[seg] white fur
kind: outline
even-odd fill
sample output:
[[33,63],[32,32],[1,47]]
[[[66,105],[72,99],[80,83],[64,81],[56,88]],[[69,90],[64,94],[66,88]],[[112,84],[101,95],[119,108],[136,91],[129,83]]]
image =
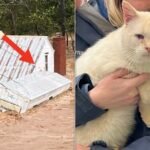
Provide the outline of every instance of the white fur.
[[[106,37],[97,42],[94,46],[90,47],[76,62],[76,75],[79,75],[83,73],[88,73],[92,80],[93,84],[95,84],[104,77],[119,68],[126,68],[133,72],[137,73],[141,73],[146,72],[150,73],[150,57],[149,53],[145,50],[145,46],[150,47],[150,29],[149,31],[150,23],[150,13],[146,12],[140,12],[136,11],[136,15],[138,15],[133,17],[135,18],[130,18],[130,22],[128,22],[120,28],[106,36]],[[135,121],[134,120],[134,116],[135,106],[126,107],[117,109],[110,109],[110,110],[94,120],[90,121],[84,125],[77,127],[76,132],[77,139],[77,143],[87,145],[91,144],[94,140],[102,140],[106,142],[110,147],[122,147],[125,143],[128,137],[132,132],[134,125]],[[150,88],[150,81],[148,84],[142,85],[141,91],[139,87],[141,94],[141,101],[146,103],[146,104],[150,103],[150,91],[148,94],[147,92]],[[143,40],[139,40],[134,34],[143,34],[146,38]],[[128,5],[129,9],[133,9],[126,3]]]

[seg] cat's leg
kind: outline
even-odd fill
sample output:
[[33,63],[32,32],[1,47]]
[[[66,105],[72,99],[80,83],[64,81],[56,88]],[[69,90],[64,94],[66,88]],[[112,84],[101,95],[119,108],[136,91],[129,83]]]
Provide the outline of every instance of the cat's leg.
[[139,90],[140,92],[141,99],[139,104],[139,108],[141,115],[142,119],[149,128],[150,126],[150,80],[147,81],[147,82],[140,86]]
[[80,126],[76,128],[76,139],[77,143],[84,145],[89,145],[94,141],[98,141],[100,140],[106,142],[106,145],[107,143],[108,147],[117,148],[124,146],[129,135],[131,134],[134,127],[134,122],[135,124],[134,118],[135,106],[131,106],[129,107],[125,107],[116,109],[112,109],[108,111],[101,116],[91,121],[90,121],[84,125]]

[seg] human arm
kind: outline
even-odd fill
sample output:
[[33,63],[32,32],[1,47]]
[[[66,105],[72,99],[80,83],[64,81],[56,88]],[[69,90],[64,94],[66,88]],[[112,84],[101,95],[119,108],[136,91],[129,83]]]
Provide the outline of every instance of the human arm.
[[[99,116],[105,112],[105,110],[98,108],[94,105],[92,104],[90,99],[89,98],[88,92],[89,88],[93,88],[93,86],[90,80],[89,76],[84,74],[85,75],[80,76],[76,78],[76,126],[84,124],[89,121]],[[83,9],[77,10],[76,15],[76,57],[79,57],[87,48],[91,46],[99,39],[103,38],[105,34],[99,29],[96,27],[95,22],[94,22],[87,17],[92,16],[93,16],[93,14],[89,15],[83,15],[88,13],[84,13],[86,9],[85,6],[83,11]],[[76,4],[81,3],[78,3],[82,1],[78,0]],[[98,16],[96,20],[100,20]],[[86,34],[90,34],[90,36],[89,36]],[[87,7],[88,10],[90,8],[88,7]],[[84,85],[83,83],[82,81],[84,81]]]
[[123,77],[128,74],[128,71],[124,69],[120,69],[103,78],[94,88],[88,74],[84,74],[76,78],[76,126],[84,124],[89,121],[96,118],[104,113],[106,109],[130,105],[135,105],[138,101],[139,98],[138,93],[137,87],[143,83],[149,78],[149,74],[143,74],[131,79],[124,79]]
[[[104,109],[108,109],[125,106],[131,105],[135,105],[138,101],[139,100],[139,96],[138,87],[148,80],[150,77],[150,75],[149,74],[145,74],[137,75],[133,77],[130,77],[131,75],[128,70],[124,69],[118,69],[118,70],[113,72],[105,77],[100,81],[97,84],[94,88],[89,91],[89,96],[91,100],[92,103],[98,107],[100,107]],[[127,77],[128,75],[128,79]]]
[[75,85],[76,93],[75,91],[76,95],[76,126],[84,124],[89,121],[99,116],[105,112],[105,110],[97,107],[92,103],[88,95],[89,90],[93,88],[93,87],[92,83],[88,74],[84,74],[82,75],[81,75],[77,77],[76,78],[76,87]]

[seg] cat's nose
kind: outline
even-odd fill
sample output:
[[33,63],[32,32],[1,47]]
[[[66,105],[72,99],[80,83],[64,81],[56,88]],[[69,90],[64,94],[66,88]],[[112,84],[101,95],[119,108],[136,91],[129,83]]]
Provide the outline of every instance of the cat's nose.
[[149,53],[150,51],[150,47],[145,47],[145,48]]

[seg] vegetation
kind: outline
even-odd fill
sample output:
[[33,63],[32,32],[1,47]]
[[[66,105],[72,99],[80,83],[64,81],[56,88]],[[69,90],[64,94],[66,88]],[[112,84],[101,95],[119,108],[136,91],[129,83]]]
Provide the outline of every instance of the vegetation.
[[0,30],[7,34],[11,34],[26,35],[26,34],[31,35],[51,35],[51,34],[56,32],[60,32],[64,35],[66,31],[69,32],[73,32],[74,28],[74,11],[73,0],[1,0],[0,3]]

